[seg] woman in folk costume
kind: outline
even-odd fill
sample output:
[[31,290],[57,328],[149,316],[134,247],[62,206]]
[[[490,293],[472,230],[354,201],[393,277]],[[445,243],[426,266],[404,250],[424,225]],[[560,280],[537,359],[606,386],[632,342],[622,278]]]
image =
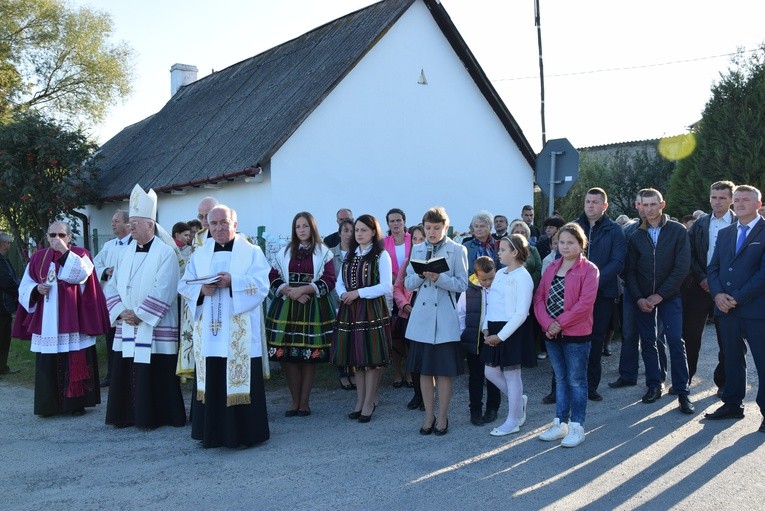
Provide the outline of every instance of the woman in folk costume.
[[116,328],[112,354],[112,373],[105,422],[120,427],[134,426],[151,429],[165,425],[180,427],[186,424],[185,406],[176,369],[178,354],[178,323],[177,290],[179,275],[179,260],[174,246],[167,245],[156,232],[165,232],[156,222],[157,197],[153,189],[147,193],[136,184],[131,194],[129,209],[129,220],[131,236],[134,241],[122,253],[104,290],[111,321]]
[[19,289],[19,305],[13,327],[13,337],[31,340],[31,351],[36,353],[35,392],[34,414],[48,416],[60,413],[84,414],[86,408],[100,403],[100,394],[95,337],[104,334],[109,330],[108,315],[103,293],[93,270],[94,266],[87,250],[70,246],[72,235],[71,228],[67,223],[59,221],[52,223],[48,229],[49,247],[35,252],[26,268]]
[[384,249],[381,240],[381,230],[377,219],[370,215],[361,215],[354,223],[355,234],[337,281],[337,289],[341,302],[339,309],[335,336],[332,347],[334,363],[341,367],[353,367],[356,371],[357,401],[353,411],[347,416],[362,423],[369,422],[376,407],[381,368],[388,365],[391,339],[389,303],[392,299],[392,277],[391,258]]
[[322,244],[315,218],[309,212],[300,212],[293,218],[290,243],[277,257],[275,266],[270,273],[271,291],[275,297],[266,316],[266,331],[269,360],[282,363],[292,400],[291,406],[284,412],[287,417],[311,415],[309,400],[315,377],[317,364],[328,362],[330,345],[335,323],[334,306],[329,296],[335,285],[335,275],[332,252]]

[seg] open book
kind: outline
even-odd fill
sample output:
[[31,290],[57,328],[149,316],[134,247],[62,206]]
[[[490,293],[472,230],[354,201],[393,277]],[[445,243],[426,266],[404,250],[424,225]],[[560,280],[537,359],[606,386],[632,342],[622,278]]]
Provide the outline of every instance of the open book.
[[211,275],[200,277],[193,279],[189,279],[185,280],[186,283],[191,284],[212,284],[218,282],[221,278],[221,276],[217,274]]
[[443,273],[449,270],[449,266],[444,257],[438,257],[436,258],[432,258],[427,261],[415,259],[411,259],[410,262],[416,274],[421,275],[425,272]]

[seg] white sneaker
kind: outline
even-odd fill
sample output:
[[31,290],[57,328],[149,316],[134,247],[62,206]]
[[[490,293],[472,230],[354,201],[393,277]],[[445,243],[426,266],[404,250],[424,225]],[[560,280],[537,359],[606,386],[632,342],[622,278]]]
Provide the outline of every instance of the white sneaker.
[[555,418],[548,429],[539,435],[538,439],[545,441],[553,441],[557,440],[562,439],[567,436],[568,432],[568,424],[560,422],[560,419]]
[[547,353],[545,352],[540,352],[537,356],[537,357],[539,360],[543,360],[547,358]]
[[585,434],[583,426],[579,423],[573,422],[569,423],[568,433],[565,437],[561,442],[561,447],[575,447],[579,445],[585,441]]
[[517,421],[518,426],[523,426],[526,420],[526,412],[528,397],[527,395],[522,395],[522,399],[523,403],[522,408],[522,416]]

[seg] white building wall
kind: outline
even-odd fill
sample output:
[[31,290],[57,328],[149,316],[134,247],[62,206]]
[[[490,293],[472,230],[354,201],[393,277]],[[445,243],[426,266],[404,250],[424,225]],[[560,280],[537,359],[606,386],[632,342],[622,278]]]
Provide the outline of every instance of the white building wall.
[[[336,229],[335,212],[339,207],[350,207],[356,216],[363,213],[373,213],[382,223],[387,209],[398,207],[408,212],[408,225],[418,223],[426,209],[434,205],[445,206],[456,230],[465,231],[474,213],[482,209],[511,218],[519,216],[523,204],[532,203],[533,191],[532,170],[452,49],[423,3],[416,2],[306,120],[271,159],[274,230],[288,232],[291,218],[299,210],[309,210],[315,215],[323,235]],[[421,69],[428,81],[427,85],[418,84]]]
[[[239,231],[254,237],[260,225],[268,226],[271,222],[271,200],[269,172],[263,171],[263,181],[259,183],[245,183],[241,178],[233,182],[221,183],[218,189],[195,188],[187,189],[185,195],[173,195],[169,193],[158,193],[157,222],[170,233],[175,222],[188,221],[197,218],[197,206],[202,199],[208,196],[214,197],[220,202],[237,210]],[[129,202],[126,200],[122,202],[105,204],[100,210],[94,206],[87,206],[86,211],[91,223],[91,229],[97,229],[99,235],[111,235],[111,218],[118,209],[128,210]]]

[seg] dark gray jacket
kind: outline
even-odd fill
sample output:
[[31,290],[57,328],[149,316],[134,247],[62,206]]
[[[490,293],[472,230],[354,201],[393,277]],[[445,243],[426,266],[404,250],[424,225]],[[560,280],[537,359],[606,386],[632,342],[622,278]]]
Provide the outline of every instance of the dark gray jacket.
[[635,303],[641,298],[645,298],[653,294],[658,294],[665,300],[679,294],[683,282],[690,270],[691,249],[688,234],[683,225],[669,219],[668,215],[663,215],[657,243],[655,247],[644,220],[629,240],[625,276],[629,295]]
[[[709,227],[711,218],[711,214],[702,217],[695,221],[688,233],[689,235],[691,247],[691,272],[697,284],[707,278],[707,254],[709,246]],[[732,219],[732,223],[736,223],[737,216],[731,210]]]

